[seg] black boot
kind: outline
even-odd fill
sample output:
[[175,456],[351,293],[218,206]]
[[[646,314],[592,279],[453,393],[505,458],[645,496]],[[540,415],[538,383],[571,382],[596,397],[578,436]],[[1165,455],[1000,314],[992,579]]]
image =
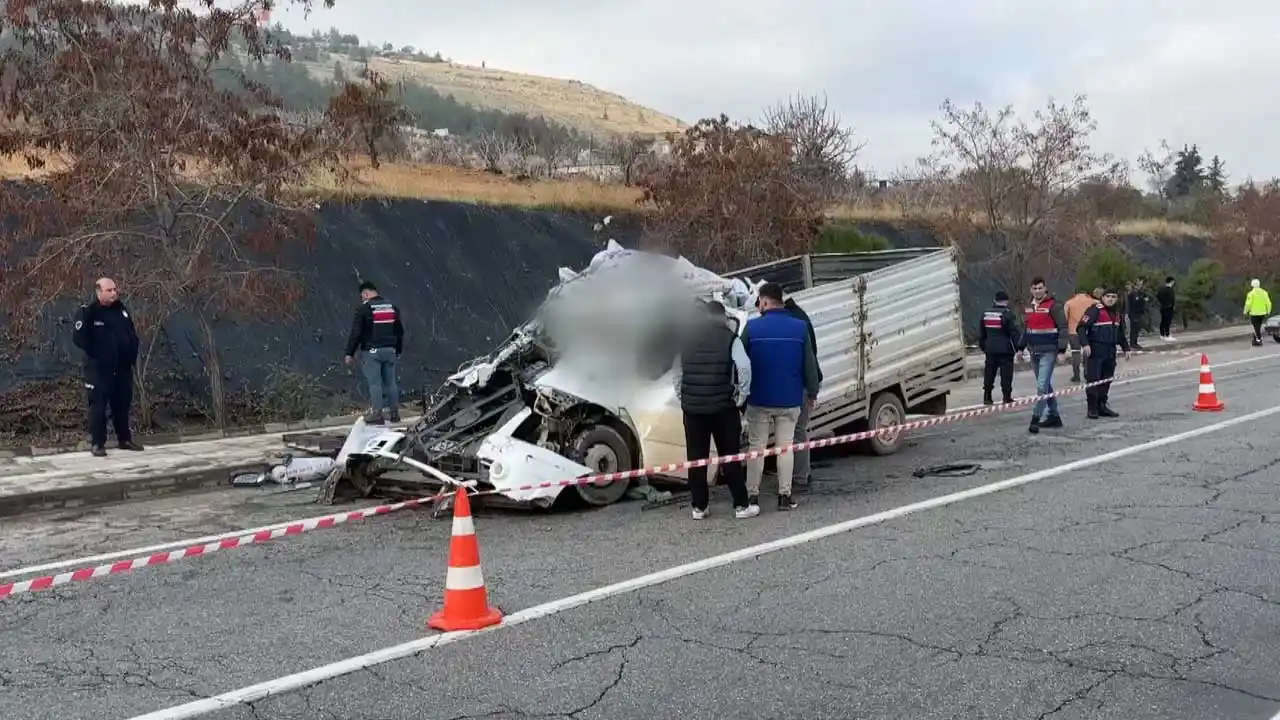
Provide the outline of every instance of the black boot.
[[1107,403],[1104,401],[1098,405],[1098,414],[1103,417],[1112,418],[1118,418],[1120,414],[1111,409]]
[[1089,398],[1087,406],[1087,417],[1090,419],[1098,419],[1100,415],[1098,403],[1093,398]]
[[1007,393],[1003,395],[1002,403],[1006,404],[1010,404],[1014,402],[1014,399],[1011,393]]
[[993,405],[992,391],[988,390],[984,391],[983,398],[983,404],[987,406]]

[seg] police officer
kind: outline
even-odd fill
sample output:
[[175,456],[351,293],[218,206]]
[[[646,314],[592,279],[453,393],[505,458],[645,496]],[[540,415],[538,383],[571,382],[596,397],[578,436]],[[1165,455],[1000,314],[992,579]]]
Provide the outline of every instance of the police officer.
[[106,414],[110,411],[118,447],[123,450],[138,451],[144,449],[132,440],[129,417],[133,393],[133,371],[139,351],[139,340],[133,320],[119,297],[117,286],[111,278],[100,278],[95,285],[96,296],[93,301],[80,307],[74,319],[73,343],[84,352],[84,380],[88,396],[88,419],[92,455],[106,457]]
[[369,388],[370,408],[364,419],[371,424],[384,424],[388,418],[394,423],[400,422],[400,398],[395,366],[403,351],[404,329],[399,309],[380,295],[374,282],[365,281],[360,286],[361,303],[354,315],[347,342],[344,360],[346,364],[351,365],[358,350],[364,350],[362,368]]
[[1118,417],[1118,413],[1111,409],[1108,402],[1110,385],[1116,369],[1117,345],[1123,350],[1126,360],[1129,356],[1130,346],[1123,327],[1120,312],[1117,306],[1119,296],[1115,289],[1106,289],[1099,302],[1087,310],[1078,327],[1079,342],[1086,360],[1085,381],[1090,384],[1086,391],[1089,419]]
[[985,354],[985,362],[983,384],[983,404],[993,405],[993,391],[996,375],[999,374],[1004,404],[1012,402],[1012,384],[1015,355],[1021,346],[1021,333],[1016,316],[1009,307],[1009,295],[1004,291],[998,291],[994,297],[994,305],[983,313],[978,338],[980,347]]

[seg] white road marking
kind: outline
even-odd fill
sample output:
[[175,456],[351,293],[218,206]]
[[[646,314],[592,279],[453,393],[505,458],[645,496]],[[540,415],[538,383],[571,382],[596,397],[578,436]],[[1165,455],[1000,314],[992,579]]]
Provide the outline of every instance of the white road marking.
[[1079,470],[1184,441],[1278,414],[1280,410],[1277,406],[1111,452],[958,492],[929,499],[678,566],[549,602],[508,615],[501,624],[479,631],[460,631],[431,636],[221,694],[135,717],[130,720],[184,720],[308,687],[318,683],[392,661],[420,654],[430,649],[460,641],[478,635],[523,624],[589,604],[782,550],[796,547],[865,527],[1063,475],[1069,476]]
[[[328,516],[323,515],[301,520],[292,520],[261,527],[229,531],[221,534],[180,540],[139,548],[130,549],[92,556],[58,561],[0,572],[0,578],[30,575],[73,566],[88,566],[120,558],[140,556],[188,546],[208,543],[255,533],[268,531]],[[1179,376],[1193,370],[1199,372],[1199,365],[1194,368],[1122,379],[1113,383],[1113,387],[1133,383]],[[1218,364],[1219,368],[1229,367],[1280,358],[1280,353],[1269,354]],[[949,412],[958,412],[982,408],[981,403],[953,409]],[[909,415],[905,420],[920,419],[933,416],[919,415]]]
[[[1155,374],[1124,378],[1113,382],[1112,387],[1120,386],[1129,384],[1179,376],[1191,371],[1200,372],[1201,368],[1197,363],[1195,367]],[[1223,368],[1260,362],[1280,358],[1280,353],[1273,353],[1221,363],[1214,365],[1215,368]],[[984,404],[976,404],[950,409],[949,412],[960,412],[983,408]],[[1189,356],[1186,361],[1193,360]]]

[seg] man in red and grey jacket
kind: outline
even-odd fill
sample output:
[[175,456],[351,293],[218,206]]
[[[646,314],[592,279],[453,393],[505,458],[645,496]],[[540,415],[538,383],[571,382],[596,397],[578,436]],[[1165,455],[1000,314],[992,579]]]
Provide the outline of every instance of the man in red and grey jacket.
[[365,419],[370,424],[384,424],[388,415],[391,422],[399,422],[399,393],[396,375],[396,363],[402,353],[404,331],[398,308],[381,296],[373,283],[365,281],[360,287],[361,304],[356,310],[348,337],[344,361],[349,365],[353,364],[356,351],[363,350],[362,368],[369,388],[370,410]]
[[[1030,287],[1032,299],[1025,310],[1022,346],[1029,354],[1036,381],[1036,395],[1053,394],[1052,375],[1059,358],[1065,354],[1067,347],[1067,325],[1062,305],[1050,294],[1042,277],[1034,277]],[[1041,428],[1059,428],[1063,426],[1056,397],[1038,400],[1035,404],[1029,430],[1033,434],[1038,433]]]

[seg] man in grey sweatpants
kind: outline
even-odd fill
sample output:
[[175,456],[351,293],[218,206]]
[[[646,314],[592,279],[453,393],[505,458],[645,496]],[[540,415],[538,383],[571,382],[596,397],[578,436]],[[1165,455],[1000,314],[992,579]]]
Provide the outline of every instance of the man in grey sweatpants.
[[[812,478],[810,452],[808,449],[794,452],[794,485],[799,488],[808,488]],[[817,345],[816,334],[812,321],[802,308],[791,298],[787,298],[783,307],[794,317],[803,321],[806,326],[810,342],[814,350],[816,357],[820,358],[820,352]],[[813,406],[806,402],[802,407],[800,415],[795,428],[794,443],[808,442],[808,425]],[[817,377],[820,385],[823,377],[819,361],[817,369]]]

